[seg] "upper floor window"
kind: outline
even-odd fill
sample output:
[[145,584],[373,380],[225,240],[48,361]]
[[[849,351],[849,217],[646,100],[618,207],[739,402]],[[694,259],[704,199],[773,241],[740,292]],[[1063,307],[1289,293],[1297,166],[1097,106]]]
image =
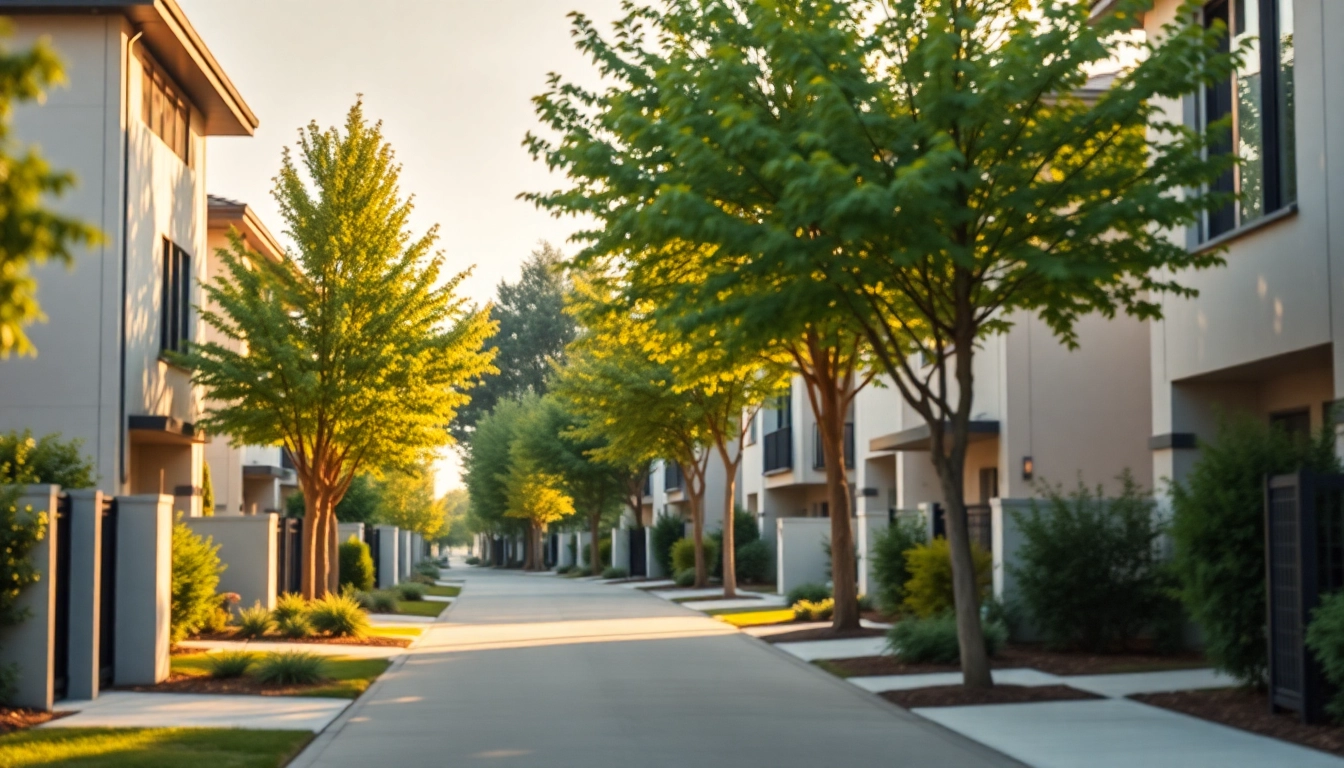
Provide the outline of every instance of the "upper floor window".
[[185,351],[185,343],[190,340],[191,274],[191,257],[181,248],[164,237],[162,251],[161,322],[161,349],[165,351]]
[[1249,45],[1244,61],[1228,80],[1206,87],[1200,104],[1204,126],[1227,118],[1231,124],[1231,134],[1210,149],[1216,153],[1237,153],[1243,161],[1240,167],[1229,172],[1213,186],[1216,191],[1241,193],[1241,200],[1207,214],[1200,240],[1209,240],[1292,204],[1296,197],[1294,122],[1294,65],[1292,0],[1213,0],[1204,6],[1204,23],[1208,27],[1221,20],[1229,32],[1222,44],[1224,51]]
[[190,120],[190,110],[180,90],[148,56],[141,58],[143,78],[142,101],[142,120],[147,127],[162,140],[186,163],[190,162],[189,154],[190,140],[189,132]]
[[773,399],[763,411],[765,418],[763,429],[764,434],[770,434],[783,429],[790,428],[792,423],[791,416],[791,386],[789,394],[782,395]]

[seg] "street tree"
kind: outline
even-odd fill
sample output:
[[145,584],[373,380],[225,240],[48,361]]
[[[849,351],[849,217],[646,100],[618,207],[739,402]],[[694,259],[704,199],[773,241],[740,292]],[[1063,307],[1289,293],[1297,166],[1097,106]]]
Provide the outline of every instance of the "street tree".
[[433,540],[438,536],[444,524],[444,511],[442,503],[435,495],[435,480],[432,468],[427,462],[408,470],[389,471],[377,484],[378,499],[374,518],[381,524],[390,525],[419,534],[426,540]]
[[548,526],[575,514],[575,502],[565,490],[563,477],[543,470],[522,440],[514,442],[515,455],[505,481],[508,493],[508,506],[506,516],[523,520],[527,524],[524,566],[525,570],[543,570],[545,566],[542,551],[542,536]]
[[[526,405],[521,400],[507,399],[496,404],[495,408],[481,419],[472,433],[463,458],[463,481],[470,497],[469,520],[473,532],[490,536],[509,536],[519,533],[521,522],[508,516],[509,496],[507,480],[511,463],[511,450],[519,426],[526,412]],[[490,557],[489,551],[481,553],[483,557]]]
[[230,247],[219,250],[225,273],[204,287],[218,311],[202,311],[202,318],[229,340],[241,343],[238,352],[218,343],[195,344],[180,358],[216,405],[200,422],[206,430],[228,436],[232,444],[282,445],[291,454],[305,500],[303,595],[312,599],[337,588],[337,535],[334,509],[360,472],[411,470],[453,440],[447,427],[468,399],[467,387],[490,369],[490,355],[482,347],[492,328],[485,312],[476,310],[456,293],[464,274],[444,275],[445,257],[435,250],[437,228],[417,237],[407,226],[413,205],[398,189],[400,168],[379,124],[368,124],[359,102],[349,111],[344,128],[320,129],[314,122],[300,133],[297,156],[286,149],[274,194],[296,250],[279,264],[254,255],[234,232]]
[[[1077,344],[1076,321],[1085,314],[1161,317],[1161,295],[1190,296],[1179,275],[1221,263],[1216,250],[1191,250],[1167,236],[1231,200],[1209,192],[1237,161],[1216,149],[1228,126],[1193,129],[1181,123],[1179,100],[1229,76],[1239,51],[1219,52],[1224,28],[1200,26],[1197,2],[1187,3],[1157,37],[1139,42],[1125,34],[1150,2],[1125,0],[1093,19],[1090,4],[1068,0],[867,0],[760,3],[743,0],[669,0],[656,6],[632,6],[609,41],[583,16],[575,16],[576,39],[613,82],[599,93],[555,79],[537,109],[560,140],[529,139],[533,153],[568,172],[574,188],[534,198],[550,207],[592,216],[598,223],[583,234],[589,255],[644,251],[673,240],[708,249],[734,266],[684,288],[681,309],[772,322],[758,291],[732,291],[740,283],[774,288],[791,312],[841,318],[865,340],[892,385],[927,425],[946,510],[964,683],[991,686],[967,530],[963,477],[974,394],[973,359],[982,340],[1029,316],[1039,318],[1067,345]],[[1110,67],[1114,76],[1092,80],[1089,74]]]

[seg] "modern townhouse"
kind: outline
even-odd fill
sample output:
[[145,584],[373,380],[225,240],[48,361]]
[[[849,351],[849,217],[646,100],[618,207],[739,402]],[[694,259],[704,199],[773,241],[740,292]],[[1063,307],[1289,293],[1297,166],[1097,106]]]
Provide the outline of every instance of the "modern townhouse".
[[[684,471],[674,462],[659,460],[653,463],[646,477],[640,507],[637,511],[626,504],[617,528],[612,530],[612,566],[625,569],[634,576],[665,577],[673,575],[663,573],[653,554],[651,529],[661,517],[673,516],[683,521],[687,539],[693,535],[690,504]],[[704,494],[704,535],[722,530],[724,518],[724,497],[728,475],[726,466],[712,448],[706,471],[706,486]],[[572,564],[568,554],[559,550],[554,560],[560,566]],[[590,536],[584,532],[573,535],[579,549],[589,541]],[[734,490],[741,507],[741,482]]]

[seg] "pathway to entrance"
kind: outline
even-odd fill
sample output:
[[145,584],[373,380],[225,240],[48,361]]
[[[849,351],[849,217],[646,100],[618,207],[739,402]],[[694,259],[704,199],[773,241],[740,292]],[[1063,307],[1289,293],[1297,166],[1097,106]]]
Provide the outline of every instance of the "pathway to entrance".
[[668,767],[769,766],[780,768],[833,765],[989,767],[1021,765],[995,752],[889,705],[879,699],[706,616],[634,590],[516,572],[455,568],[450,574],[467,582],[461,596],[442,622],[435,625],[404,662],[391,670],[291,765],[302,767],[416,768],[422,766]]

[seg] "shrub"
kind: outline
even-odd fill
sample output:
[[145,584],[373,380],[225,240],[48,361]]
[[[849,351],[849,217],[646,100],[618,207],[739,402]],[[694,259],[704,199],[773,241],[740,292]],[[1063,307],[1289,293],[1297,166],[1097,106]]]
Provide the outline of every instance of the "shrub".
[[321,655],[302,651],[285,651],[266,654],[256,661],[253,676],[264,685],[310,685],[323,680],[324,659]]
[[215,591],[219,584],[220,574],[224,569],[218,556],[218,547],[209,539],[197,535],[183,522],[180,512],[173,526],[171,545],[172,572],[171,577],[170,638],[174,645],[205,626],[211,619],[218,605]]
[[310,638],[314,633],[314,628],[306,615],[302,614],[287,616],[276,622],[277,631],[286,638],[297,639]]
[[[687,569],[694,570],[695,565],[694,548],[694,541],[688,538],[677,541],[672,547],[672,563],[673,571],[678,573]],[[714,569],[714,564],[719,558],[719,545],[712,539],[705,536],[702,540],[707,571],[712,573]]]
[[609,567],[604,570],[602,574],[602,579],[621,579],[628,578],[628,573],[626,569],[617,567]]
[[[32,550],[46,535],[49,518],[45,511],[34,511],[28,508],[20,510],[17,504],[21,490],[12,486],[0,489],[0,554],[4,555],[0,562],[0,625],[0,629],[16,626],[29,617],[29,610],[18,602],[25,588],[39,581],[40,575],[31,560]],[[17,664],[0,666],[0,703],[12,696],[18,673]]]
[[[602,538],[599,543],[599,547],[600,565],[605,568],[610,565],[611,559],[611,549],[612,543],[610,538]],[[591,544],[585,544],[583,550],[583,558],[587,568],[590,572],[592,567],[591,552]]]
[[569,573],[573,570],[575,566],[571,565],[566,565],[562,566],[555,567],[555,573],[558,575],[564,575]]
[[1179,580],[1182,600],[1204,635],[1206,654],[1213,665],[1248,684],[1263,685],[1267,670],[1265,581],[1264,476],[1289,473],[1304,467],[1321,472],[1339,471],[1333,452],[1333,430],[1326,430],[1313,440],[1294,439],[1281,430],[1271,428],[1249,417],[1224,420],[1213,443],[1202,445],[1201,455],[1182,482],[1171,486],[1173,513],[1171,531],[1175,554],[1173,564]]
[[652,528],[650,536],[654,556],[664,573],[675,573],[672,563],[671,551],[675,543],[684,537],[684,522],[678,515],[659,515]]
[[819,602],[832,597],[831,589],[825,585],[814,583],[807,583],[796,586],[786,594],[786,604],[793,605],[802,601]]
[[689,587],[694,585],[696,578],[695,570],[692,568],[682,570],[677,573],[674,580],[677,586],[685,587]]
[[[954,604],[950,548],[946,538],[938,537],[931,542],[914,547],[906,551],[906,564],[910,577],[905,586],[904,608],[920,618],[930,618],[953,610]],[[973,541],[971,547],[978,591],[981,600],[988,596],[992,575],[992,555]]]
[[1313,610],[1311,619],[1306,635],[1306,644],[1320,664],[1325,677],[1331,684],[1334,694],[1326,709],[1336,721],[1344,721],[1344,592],[1337,592],[1323,598],[1319,606]]
[[347,596],[329,593],[324,597],[314,601],[310,604],[307,618],[315,630],[337,637],[346,637],[361,638],[367,635],[370,628],[370,624],[366,613],[357,601]]
[[275,625],[270,612],[257,601],[253,607],[241,610],[238,617],[239,635],[245,638],[252,639],[263,637]]
[[769,581],[770,561],[770,552],[767,543],[759,538],[737,549],[735,568],[738,581],[745,583],[765,583]]
[[425,586],[415,582],[402,582],[395,587],[396,593],[400,600],[405,601],[423,601],[426,593]]
[[243,651],[222,651],[207,655],[207,664],[210,676],[217,679],[232,679],[242,677],[255,660],[253,654]]
[[389,614],[397,612],[397,595],[391,591],[383,590],[367,593],[367,609],[374,613]]
[[925,543],[927,539],[926,527],[921,519],[897,521],[875,537],[870,556],[873,579],[876,585],[875,595],[876,601],[883,611],[893,614],[901,609],[905,596],[905,586],[910,576],[907,566],[906,551]]
[[409,576],[408,581],[421,585],[427,586],[433,586],[437,584],[438,579],[419,573],[414,573]]
[[[760,530],[754,515],[736,506],[733,523],[734,531],[735,563],[742,555],[743,547],[752,544],[760,539]],[[719,529],[707,534],[707,538],[713,539],[719,556],[711,563],[710,571],[712,576],[722,578],[722,554],[723,531]],[[739,580],[742,580],[740,565],[737,569]]]
[[374,587],[374,565],[368,545],[353,535],[339,546],[339,583],[342,590],[348,585],[359,590],[366,591]]
[[275,607],[272,612],[272,619],[277,625],[296,616],[303,616],[307,611],[308,605],[301,595],[293,593],[283,593],[278,597]]
[[828,597],[819,601],[801,600],[792,605],[792,610],[797,621],[823,621],[830,620],[834,611],[834,600]]
[[874,611],[875,607],[875,602],[871,597],[865,594],[857,595],[856,602],[857,607],[860,612]]
[[1097,652],[1130,646],[1140,633],[1179,618],[1179,609],[1169,595],[1173,585],[1170,573],[1157,556],[1162,529],[1156,519],[1156,501],[1125,471],[1119,478],[1121,493],[1108,500],[1101,488],[1091,491],[1082,485],[1067,495],[1059,488],[1048,488],[1044,510],[1034,502],[1029,514],[1013,513],[1024,541],[1018,552],[1019,564],[1011,567],[1024,608],[1049,645]]
[[[958,664],[961,659],[955,618],[950,612],[933,617],[923,618],[912,617],[901,620],[887,631],[888,651],[906,663]],[[992,657],[1007,640],[1007,627],[998,622],[989,622],[983,625],[983,630],[987,653]]]
[[441,576],[440,571],[440,566],[434,562],[429,560],[423,560],[415,566],[415,574],[427,577],[433,580],[437,580]]
[[0,485],[52,484],[59,485],[64,489],[82,489],[94,487],[96,480],[93,463],[82,453],[82,439],[62,440],[59,432],[34,439],[30,430],[0,434]]
[[480,558],[474,556],[470,556],[465,559],[465,563],[468,565],[479,565],[481,562]]

